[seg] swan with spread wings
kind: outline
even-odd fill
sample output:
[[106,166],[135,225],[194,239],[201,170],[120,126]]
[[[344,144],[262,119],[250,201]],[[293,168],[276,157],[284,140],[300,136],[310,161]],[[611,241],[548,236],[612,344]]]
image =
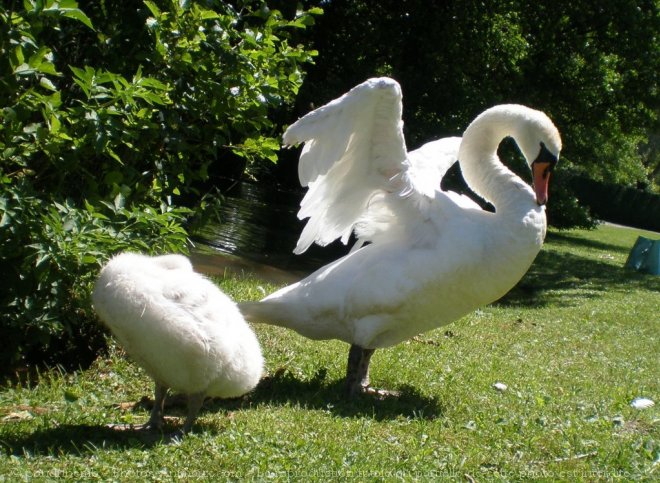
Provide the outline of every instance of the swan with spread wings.
[[[346,244],[352,232],[358,237],[355,247],[347,255],[323,267],[297,283],[279,290],[260,301],[240,304],[240,309],[248,320],[288,327],[311,339],[339,339],[350,344],[345,386],[350,395],[369,390],[369,361],[375,349],[391,346],[421,333],[449,323],[505,294],[525,274],[541,247],[546,229],[545,205],[549,176],[559,157],[561,142],[557,129],[544,113],[519,105],[501,105],[487,110],[475,119],[460,138],[444,138],[407,153],[402,128],[402,97],[399,83],[386,77],[367,80],[337,99],[303,116],[284,133],[285,145],[304,144],[299,163],[299,178],[308,190],[300,205],[299,218],[309,218],[294,251],[302,254],[313,242],[323,246],[339,238]],[[534,190],[501,163],[496,153],[500,141],[512,135],[533,172]],[[469,187],[496,207],[496,213],[484,211],[467,197],[440,189],[440,182],[447,169],[458,160]]]

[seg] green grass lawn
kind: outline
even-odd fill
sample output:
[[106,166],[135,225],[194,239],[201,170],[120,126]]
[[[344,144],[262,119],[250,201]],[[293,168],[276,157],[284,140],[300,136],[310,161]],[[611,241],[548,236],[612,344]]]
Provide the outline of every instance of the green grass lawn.
[[[401,391],[401,396],[382,399],[366,396],[347,402],[342,397],[342,384],[348,347],[344,343],[310,341],[282,328],[255,326],[267,363],[267,374],[255,391],[237,401],[208,400],[190,436],[174,443],[135,432],[109,429],[108,423],[141,423],[149,419],[145,404],[132,405],[152,393],[152,381],[115,347],[86,371],[65,374],[55,370],[42,374],[33,383],[0,387],[0,481],[42,478],[130,480],[210,479],[343,480],[351,476],[366,480],[430,480],[457,479],[461,481],[551,479],[570,481],[660,479],[659,405],[639,411],[629,405],[638,396],[660,401],[659,333],[660,325],[660,277],[622,270],[627,255],[640,231],[603,225],[594,231],[550,232],[544,249],[525,278],[504,299],[445,327],[389,349],[376,351],[372,363],[372,384]],[[219,281],[225,291],[240,300],[258,298],[276,288],[258,281],[234,277]],[[185,406],[172,406],[169,430],[181,424]],[[503,392],[492,387],[497,382],[507,385]]]

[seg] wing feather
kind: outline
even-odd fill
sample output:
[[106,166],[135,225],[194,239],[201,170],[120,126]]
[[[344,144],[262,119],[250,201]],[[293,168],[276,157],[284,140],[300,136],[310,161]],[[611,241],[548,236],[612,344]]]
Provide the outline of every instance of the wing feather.
[[367,209],[370,199],[379,192],[394,192],[402,189],[402,177],[397,175],[406,169],[405,163],[407,156],[401,117],[402,107],[400,86],[396,81],[386,78],[376,78],[368,80],[352,89],[348,93],[309,113],[290,126],[284,134],[284,145],[305,143],[299,162],[299,176],[301,185],[309,187],[298,214],[299,219],[309,218],[294,252],[302,253],[313,243],[325,245],[339,238],[346,244],[355,225]]

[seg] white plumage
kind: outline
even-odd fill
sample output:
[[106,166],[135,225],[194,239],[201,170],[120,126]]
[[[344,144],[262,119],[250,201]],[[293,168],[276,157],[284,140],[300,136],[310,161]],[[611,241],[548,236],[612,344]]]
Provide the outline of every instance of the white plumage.
[[[283,288],[260,301],[239,305],[247,319],[287,327],[313,339],[339,339],[351,344],[347,374],[347,388],[351,395],[368,386],[368,364],[374,349],[392,345],[452,321],[504,295],[524,275],[542,245],[546,229],[545,206],[549,173],[558,159],[561,143],[558,131],[545,114],[520,105],[497,106],[482,113],[466,130],[463,138],[443,138],[408,154],[402,132],[400,87],[393,79],[381,78],[366,81],[339,98],[310,113],[291,125],[284,135],[285,145],[304,143],[299,166],[300,182],[309,188],[301,204],[299,218],[309,218],[294,252],[301,253],[313,243],[324,245],[338,238],[345,242],[353,231],[360,241],[347,256],[328,264],[298,283]],[[536,192],[499,162],[496,149],[505,136],[513,136],[533,170]],[[497,213],[485,212],[466,197],[440,190],[440,179],[457,158],[469,186],[496,207]]]
[[194,271],[189,260],[180,254],[152,257],[131,253],[124,253],[115,257],[102,269],[93,293],[93,304],[99,316],[130,355],[156,381],[156,394],[153,411],[147,426],[159,428],[161,424],[164,398],[168,388],[189,395],[188,416],[183,429],[185,433],[189,430],[206,396],[227,398],[240,396],[254,388],[262,375],[263,359],[257,338],[242,316],[234,302],[213,283]]

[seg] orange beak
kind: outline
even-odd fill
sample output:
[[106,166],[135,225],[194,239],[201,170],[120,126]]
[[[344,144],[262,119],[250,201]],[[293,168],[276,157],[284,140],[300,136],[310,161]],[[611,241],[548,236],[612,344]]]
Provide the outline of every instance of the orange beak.
[[550,162],[543,162],[535,161],[532,165],[533,183],[536,196],[536,200],[539,205],[543,205],[547,203],[548,197],[548,187],[552,166]]

